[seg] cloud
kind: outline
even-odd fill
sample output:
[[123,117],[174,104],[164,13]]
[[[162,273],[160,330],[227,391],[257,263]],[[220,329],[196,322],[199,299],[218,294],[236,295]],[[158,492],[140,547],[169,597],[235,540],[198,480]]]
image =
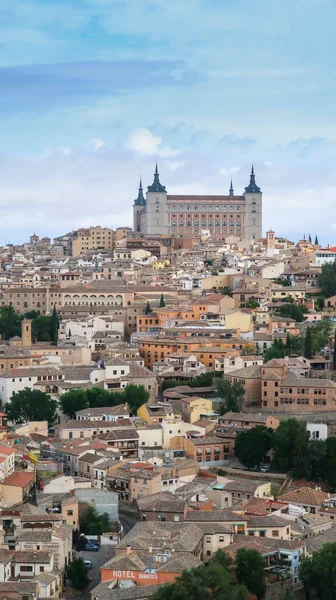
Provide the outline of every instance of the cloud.
[[178,152],[168,147],[163,145],[163,141],[160,136],[155,136],[148,128],[141,128],[132,132],[126,141],[125,146],[126,149],[142,154],[150,156],[159,155],[163,157],[175,156]]
[[230,175],[240,171],[240,168],[238,167],[231,167],[229,168],[221,168],[219,171],[220,174],[225,175]]
[[106,147],[106,146],[105,142],[101,139],[91,139],[89,143],[90,146],[93,147],[94,151],[98,151]]

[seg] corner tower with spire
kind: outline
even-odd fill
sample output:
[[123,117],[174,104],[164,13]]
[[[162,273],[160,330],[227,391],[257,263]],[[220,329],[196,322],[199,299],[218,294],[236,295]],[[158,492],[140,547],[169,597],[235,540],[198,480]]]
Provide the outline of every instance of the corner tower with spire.
[[142,232],[142,228],[145,214],[146,210],[146,200],[143,193],[142,179],[140,177],[140,181],[138,191],[138,195],[133,204],[133,231],[138,232]]
[[244,196],[246,206],[245,209],[244,221],[245,237],[249,239],[260,239],[262,236],[262,193],[260,188],[256,183],[254,168],[253,163],[252,165],[249,184],[245,187]]

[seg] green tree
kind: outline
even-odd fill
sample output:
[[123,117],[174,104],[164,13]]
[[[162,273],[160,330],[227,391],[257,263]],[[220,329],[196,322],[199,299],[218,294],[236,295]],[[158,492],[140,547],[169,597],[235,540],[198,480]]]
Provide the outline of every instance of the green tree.
[[295,321],[299,322],[303,322],[305,319],[305,314],[307,310],[305,306],[295,304],[293,301],[287,301],[284,305],[279,308],[278,314],[285,318],[287,317],[295,319]]
[[161,293],[160,300],[160,305],[159,303],[160,308],[165,307],[165,302],[163,293]]
[[310,594],[314,592],[319,600],[334,600],[336,597],[336,571],[335,567],[336,561],[336,543],[327,543],[310,557],[303,559],[300,564],[299,571],[299,575],[309,599],[316,596]]
[[82,558],[78,557],[74,557],[72,561],[68,566],[66,570],[66,576],[71,582],[74,588],[78,590],[83,590],[89,583],[89,579],[88,570]]
[[315,236],[315,240],[314,244],[317,245],[319,244],[317,235]]
[[238,432],[236,436],[235,447],[235,455],[243,465],[249,468],[259,465],[263,459],[272,447],[273,443],[274,431],[271,429],[264,426],[257,426],[246,431]]
[[247,308],[251,308],[254,309],[259,307],[260,305],[258,301],[255,297],[251,296],[247,301],[245,304],[246,309]]
[[328,298],[336,294],[336,260],[331,263],[327,263],[322,266],[322,271],[318,279],[318,286],[321,290],[325,297]]
[[282,598],[282,600],[294,600],[294,598],[290,591],[288,590],[290,589],[286,589],[286,590]]
[[251,344],[248,345],[243,347],[240,353],[241,356],[252,356],[256,354],[256,348]]
[[325,442],[325,452],[324,471],[321,476],[326,479],[329,485],[334,492],[336,489],[336,437],[328,437]]
[[148,301],[146,306],[145,313],[146,314],[151,314],[152,312],[151,305],[150,307],[150,302]]
[[281,338],[276,340],[276,337],[273,341],[271,346],[266,350],[265,351],[263,357],[264,363],[266,363],[271,360],[274,359],[280,358],[284,358],[285,354],[285,349],[286,349]]
[[309,232],[309,239],[308,237],[310,244],[312,242],[311,235]]
[[327,449],[326,444],[324,440],[319,440],[312,439],[309,443],[309,458],[308,462],[309,468],[309,478],[314,481],[320,480],[325,478],[326,474],[326,453]]
[[56,344],[57,344],[58,339],[59,321],[58,314],[56,309],[56,305],[54,304],[53,310],[50,322],[50,330],[49,334],[52,341]]
[[88,405],[90,408],[116,406],[124,402],[124,395],[122,395],[118,392],[113,393],[108,391],[103,388],[96,387],[86,389],[86,394],[88,401]]
[[39,314],[36,310],[32,310],[25,313],[24,314],[24,318],[32,320],[38,317],[39,315]]
[[84,514],[80,517],[80,531],[87,535],[101,535],[105,532],[109,531],[109,517],[107,513],[99,514],[94,506],[89,506]]
[[231,287],[229,286],[225,286],[219,290],[222,295],[232,297],[232,293],[233,291]]
[[76,411],[82,410],[86,408],[89,408],[89,404],[87,396],[86,391],[81,389],[68,391],[61,395],[60,399],[61,409],[64,415],[68,416],[71,419],[75,419],[76,415]]
[[11,401],[5,405],[5,410],[8,416],[9,421],[16,423],[23,423],[29,421],[48,421],[49,425],[51,425],[56,421],[57,415],[57,402],[46,393],[26,387],[22,390],[18,392],[14,392],[11,397]]
[[289,355],[291,350],[291,337],[289,331],[287,331],[286,340],[286,350],[285,348],[286,355]]
[[309,433],[306,429],[306,422],[292,418],[292,419],[283,420],[275,432],[273,448],[274,446],[273,464],[279,471],[284,473],[293,472],[294,476],[301,477],[305,476],[309,468]]
[[124,402],[128,405],[130,412],[132,416],[136,415],[138,409],[144,404],[148,402],[150,395],[143,385],[136,385],[130,384],[126,386],[123,396],[122,402]]
[[50,342],[52,339],[50,333],[52,316],[40,316],[32,320],[32,336],[34,341]]
[[4,306],[0,308],[0,332],[4,340],[8,340],[12,337],[17,336],[21,336],[21,319],[20,315],[15,312],[11,303],[9,306]]
[[216,389],[218,394],[222,400],[220,407],[221,414],[231,411],[236,412],[240,412],[242,405],[245,392],[243,385],[239,382],[232,383],[228,380],[223,378],[219,378],[216,382]]
[[258,600],[262,600],[264,598],[266,591],[266,579],[264,569],[265,565],[261,554],[255,550],[247,550],[243,548],[238,550],[236,554],[236,576],[237,580],[240,584],[245,585],[249,592],[255,595]]
[[307,327],[305,338],[304,349],[304,354],[305,358],[309,359],[312,358],[313,354],[312,336],[310,327]]

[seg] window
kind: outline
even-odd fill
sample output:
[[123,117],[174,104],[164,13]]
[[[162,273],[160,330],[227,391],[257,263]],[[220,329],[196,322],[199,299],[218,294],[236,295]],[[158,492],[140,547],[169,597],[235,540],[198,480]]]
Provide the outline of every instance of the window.
[[279,530],[272,530],[272,537],[279,537]]
[[73,510],[71,509],[67,509],[67,514],[68,516],[72,516],[73,514]]

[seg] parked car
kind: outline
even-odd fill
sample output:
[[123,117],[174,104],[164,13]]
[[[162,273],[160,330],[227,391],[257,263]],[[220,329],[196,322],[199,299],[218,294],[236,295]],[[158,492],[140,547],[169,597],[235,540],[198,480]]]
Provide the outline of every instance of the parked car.
[[268,465],[262,465],[260,469],[260,472],[265,473],[269,471],[270,470],[270,466]]
[[92,567],[92,562],[89,560],[84,560],[84,565],[88,568],[86,569],[91,569]]
[[99,545],[94,543],[87,543],[85,547],[85,551],[95,551],[95,552],[99,551]]

